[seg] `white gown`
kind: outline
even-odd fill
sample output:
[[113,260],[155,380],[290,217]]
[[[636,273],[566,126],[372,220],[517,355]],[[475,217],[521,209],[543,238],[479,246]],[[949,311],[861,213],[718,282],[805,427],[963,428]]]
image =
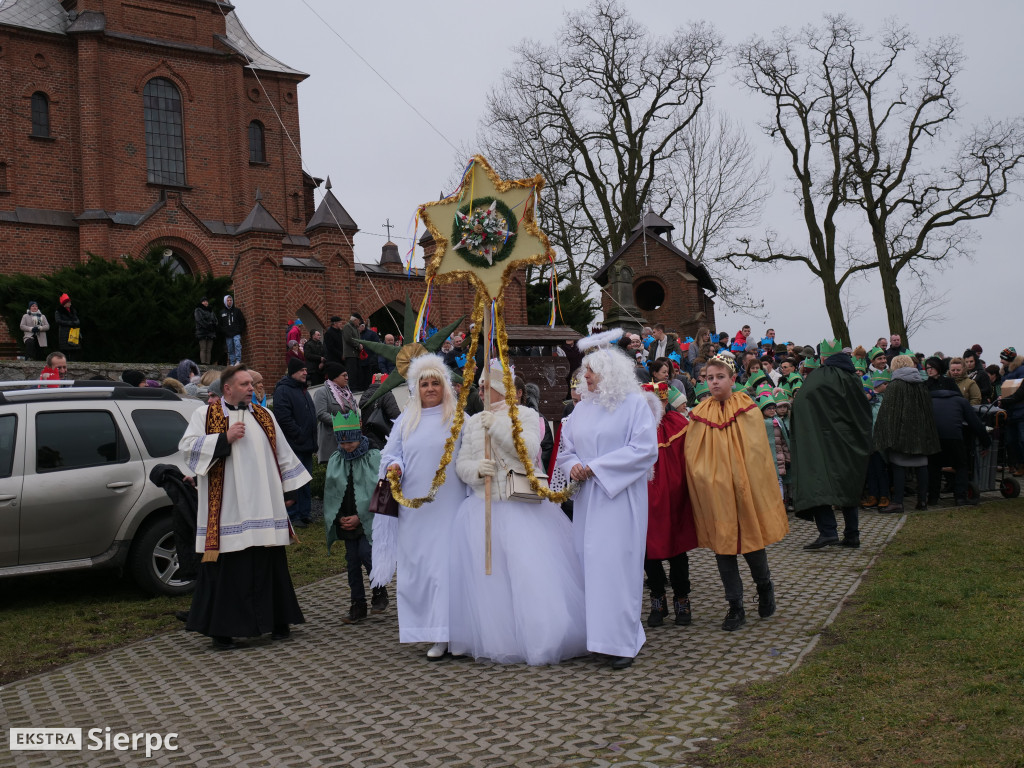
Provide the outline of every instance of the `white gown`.
[[[444,642],[449,641],[449,557],[452,523],[457,510],[466,496],[466,488],[454,470],[454,457],[447,469],[445,482],[438,491],[433,502],[424,503],[419,509],[400,507],[397,530],[397,610],[399,625],[399,639],[401,643]],[[397,463],[402,469],[402,493],[407,498],[421,497],[428,493],[443,454],[445,441],[450,434],[450,425],[442,422],[442,406],[422,409],[419,423],[406,440],[402,438],[403,426],[407,412],[403,412],[394,423],[387,443],[382,451],[380,476],[384,477],[389,466]],[[458,456],[461,434],[454,447],[453,457]]]
[[[495,413],[495,422],[491,430],[492,456],[499,466],[492,484],[492,575],[485,575],[485,537],[484,482],[476,473],[484,452],[484,431],[478,414],[467,422],[457,463],[458,474],[473,490],[457,512],[452,532],[451,559],[451,617],[450,652],[503,663],[552,664],[587,653],[582,569],[573,547],[571,524],[559,507],[547,501],[536,503],[506,500],[505,476],[509,468],[523,469],[512,443],[510,418],[505,410]],[[536,455],[539,448],[539,416],[534,410],[518,408],[528,453]]]
[[567,478],[576,463],[590,467],[595,476],[583,482],[575,498],[573,526],[575,545],[584,573],[586,605],[587,648],[591,651],[616,656],[635,657],[645,641],[641,618],[648,507],[647,477],[658,456],[657,428],[649,406],[641,393],[632,393],[611,413],[595,401],[586,399],[578,403],[563,424],[556,464]]

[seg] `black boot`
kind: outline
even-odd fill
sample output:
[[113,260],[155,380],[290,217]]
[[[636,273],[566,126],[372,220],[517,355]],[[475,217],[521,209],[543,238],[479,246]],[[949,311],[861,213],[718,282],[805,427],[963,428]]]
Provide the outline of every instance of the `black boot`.
[[374,614],[378,614],[384,612],[387,608],[389,604],[389,598],[386,586],[372,588],[371,609]]
[[757,585],[758,599],[758,611],[760,618],[766,618],[772,616],[776,610],[773,584],[770,580],[766,585]]
[[351,605],[348,614],[341,619],[344,624],[354,624],[364,620],[367,616],[367,605],[365,600],[353,601]]
[[745,624],[745,614],[742,599],[738,600],[729,600],[729,611],[722,625],[722,629],[726,631],[733,631],[739,628]]
[[665,595],[657,596],[651,595],[651,611],[648,617],[647,623],[649,628],[659,627],[663,625],[664,621],[664,616],[666,616],[668,611]]
[[691,605],[688,597],[681,600],[674,598],[675,624],[679,626],[689,626],[692,621]]

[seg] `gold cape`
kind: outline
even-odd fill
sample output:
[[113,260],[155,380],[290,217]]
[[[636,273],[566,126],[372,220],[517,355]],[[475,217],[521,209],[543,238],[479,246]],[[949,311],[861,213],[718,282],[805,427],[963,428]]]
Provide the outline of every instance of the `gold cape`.
[[685,444],[686,472],[699,546],[712,549],[716,554],[735,555],[756,551],[780,540],[788,533],[789,527],[762,415],[752,399],[744,393],[738,391],[722,404],[710,397],[692,411]]

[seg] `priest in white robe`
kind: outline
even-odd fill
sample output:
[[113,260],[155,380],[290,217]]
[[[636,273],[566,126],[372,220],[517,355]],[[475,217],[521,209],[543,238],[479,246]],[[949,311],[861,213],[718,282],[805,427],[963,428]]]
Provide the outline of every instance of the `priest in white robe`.
[[634,375],[634,363],[619,350],[603,345],[618,338],[622,331],[613,331],[583,340],[579,348],[592,350],[583,358],[582,370],[586,385],[581,401],[563,424],[557,459],[557,471],[581,486],[575,498],[573,524],[575,544],[584,572],[588,650],[610,656],[613,669],[628,668],[646,640],[641,621],[648,506],[647,493],[648,476],[658,457],[656,421]]
[[211,637],[215,648],[224,650],[236,647],[235,639],[271,633],[274,640],[290,636],[290,625],[304,622],[289,574],[285,548],[294,538],[285,504],[285,492],[294,491],[311,481],[310,475],[293,452],[270,411],[252,403],[252,374],[243,366],[231,366],[221,374],[222,401],[196,410],[179,445],[189,469],[197,476],[199,497],[196,550],[203,558],[186,628]]

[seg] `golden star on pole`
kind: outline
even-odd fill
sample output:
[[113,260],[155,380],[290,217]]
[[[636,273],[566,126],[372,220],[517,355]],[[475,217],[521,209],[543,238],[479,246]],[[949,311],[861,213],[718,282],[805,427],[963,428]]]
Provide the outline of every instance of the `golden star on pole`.
[[545,182],[540,174],[530,179],[502,180],[481,155],[475,155],[456,193],[446,199],[421,205],[419,212],[437,247],[426,265],[426,277],[441,283],[468,280],[490,299],[497,299],[517,270],[528,264],[542,264],[553,260],[553,251],[547,238],[535,221],[535,202]]

